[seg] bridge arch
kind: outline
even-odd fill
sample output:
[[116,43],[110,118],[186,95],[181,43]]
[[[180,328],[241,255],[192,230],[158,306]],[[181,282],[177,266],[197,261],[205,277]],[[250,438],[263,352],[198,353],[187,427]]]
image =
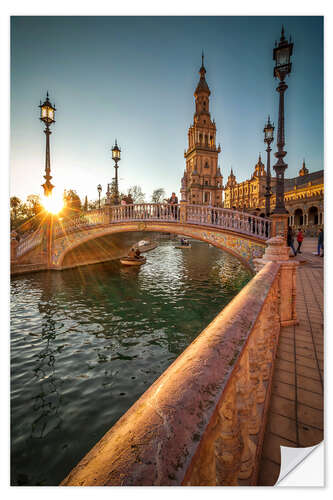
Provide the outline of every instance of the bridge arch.
[[[141,233],[137,240],[142,239],[142,234],[148,232],[162,232],[182,235],[206,242],[231,254],[240,260],[244,265],[253,270],[253,259],[262,256],[265,250],[266,245],[265,240],[254,235],[243,234],[233,231],[216,227],[185,223],[154,221],[129,221],[124,223],[108,224],[87,228],[81,230],[54,240],[54,246],[52,252],[52,268],[61,270],[67,267],[75,267],[73,266],[64,265],[64,260],[68,254],[82,245],[90,241],[97,240],[104,237],[124,233],[132,234],[137,233]],[[127,249],[124,248],[124,256],[133,243],[133,237],[130,237]],[[83,257],[82,262],[77,262],[76,265],[84,265],[91,262],[85,262]],[[118,258],[122,255],[118,255],[110,258]]]

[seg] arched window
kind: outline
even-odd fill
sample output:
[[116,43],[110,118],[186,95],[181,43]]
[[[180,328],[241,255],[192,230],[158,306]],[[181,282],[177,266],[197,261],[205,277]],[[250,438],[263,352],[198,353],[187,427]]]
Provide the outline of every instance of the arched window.
[[309,223],[311,225],[317,225],[318,223],[318,211],[317,207],[313,206],[309,209],[308,213]]
[[303,213],[302,209],[299,208],[294,211],[294,225],[299,226],[303,225],[304,221]]

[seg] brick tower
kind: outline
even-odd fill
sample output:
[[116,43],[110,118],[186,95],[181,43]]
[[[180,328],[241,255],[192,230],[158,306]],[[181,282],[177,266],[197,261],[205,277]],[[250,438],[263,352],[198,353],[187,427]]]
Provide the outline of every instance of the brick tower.
[[195,111],[193,125],[190,126],[188,133],[188,147],[184,154],[186,161],[186,168],[181,183],[181,189],[182,199],[187,201],[191,204],[205,204],[215,206],[222,206],[223,179],[218,164],[218,155],[221,150],[220,145],[216,148],[216,128],[215,121],[210,119],[209,104],[210,91],[205,78],[206,70],[204,66],[204,56],[202,53],[202,64],[199,71],[200,79],[198,84],[194,93],[195,101]]

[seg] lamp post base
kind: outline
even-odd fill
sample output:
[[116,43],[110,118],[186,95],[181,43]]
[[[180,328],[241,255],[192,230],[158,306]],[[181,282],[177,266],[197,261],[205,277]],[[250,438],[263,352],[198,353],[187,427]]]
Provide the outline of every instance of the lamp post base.
[[278,236],[282,236],[285,240],[287,238],[288,222],[289,215],[288,213],[282,214],[277,214],[273,213],[270,217],[272,221],[272,237]]

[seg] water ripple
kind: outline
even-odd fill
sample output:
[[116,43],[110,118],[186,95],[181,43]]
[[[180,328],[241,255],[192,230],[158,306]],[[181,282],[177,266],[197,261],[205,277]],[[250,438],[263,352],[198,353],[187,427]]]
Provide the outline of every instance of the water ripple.
[[194,242],[190,251],[175,250],[171,241],[163,241],[158,247],[147,255],[147,264],[139,269],[127,269],[114,262],[59,272],[45,272],[14,278],[11,285],[11,417],[12,485],[57,485],[95,443],[189,344],[243,286],[250,278],[249,273],[233,257],[205,244]]

